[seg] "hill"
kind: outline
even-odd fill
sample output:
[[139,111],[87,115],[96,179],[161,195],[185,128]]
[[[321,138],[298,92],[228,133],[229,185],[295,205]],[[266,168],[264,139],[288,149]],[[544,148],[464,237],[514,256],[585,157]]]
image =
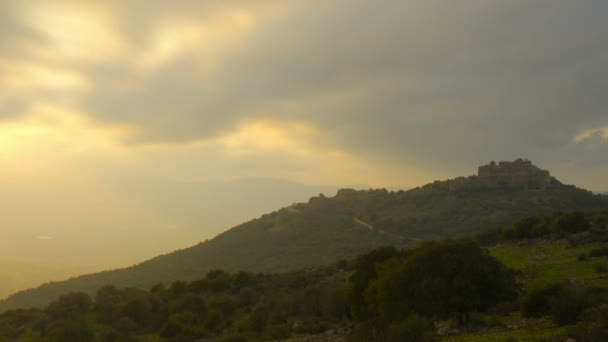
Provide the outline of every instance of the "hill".
[[0,302],[0,311],[15,308],[44,305],[61,294],[72,291],[94,292],[103,285],[112,284],[121,287],[133,287],[148,288],[159,282],[167,283],[178,279],[191,280],[203,277],[208,270],[220,268],[229,271],[275,272],[293,270],[349,258],[383,245],[408,247],[421,240],[463,236],[488,228],[506,226],[527,216],[565,211],[595,209],[608,206],[607,198],[570,185],[565,185],[527,160],[519,159],[513,162],[493,163],[480,167],[477,175],[436,182],[407,191],[365,190],[342,189],[333,197],[329,198],[322,195],[312,198],[306,203],[295,204],[240,225],[210,240],[189,248],[158,257],[128,268],[87,275],[61,282],[46,284],[38,288],[20,292]]
[[[210,271],[203,278],[188,282],[177,281],[168,286],[155,286],[148,290],[105,286],[93,297],[80,293],[67,294],[55,299],[46,309],[14,310],[0,315],[0,341],[70,341],[79,336],[81,341],[270,341],[408,341],[424,332],[424,338],[415,341],[565,341],[571,338],[581,341],[605,341],[608,336],[605,318],[608,301],[608,209],[584,212],[579,211],[528,217],[504,228],[497,241],[481,246],[472,239],[427,242],[409,250],[382,247],[349,261],[343,261],[312,269],[270,274],[241,272],[231,274],[220,270]],[[419,324],[395,324],[403,320]],[[411,311],[416,313],[412,322]]]
[[[36,287],[45,282],[64,280],[77,275],[88,274],[130,265],[191,245],[203,239],[211,238],[227,229],[293,202],[322,193],[335,193],[339,188],[302,184],[282,179],[257,177],[232,179],[223,181],[181,181],[147,175],[116,177],[108,180],[108,188],[119,189],[117,196],[120,200],[105,199],[103,209],[77,213],[68,212],[73,204],[55,203],[57,198],[68,196],[73,199],[76,193],[69,189],[50,189],[44,186],[32,186],[22,191],[11,185],[6,189],[4,179],[0,174],[0,202],[2,206],[2,216],[0,248],[0,300],[20,290]],[[42,208],[33,215],[25,215],[26,211],[17,208]],[[80,193],[87,192],[74,182],[71,187],[79,188]],[[116,254],[116,246],[125,247]],[[204,221],[204,231],[200,229]]]

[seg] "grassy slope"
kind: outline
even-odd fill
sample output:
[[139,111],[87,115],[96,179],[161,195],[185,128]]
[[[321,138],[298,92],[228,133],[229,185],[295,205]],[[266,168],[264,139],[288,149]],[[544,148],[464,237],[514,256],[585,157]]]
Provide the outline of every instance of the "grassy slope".
[[[608,247],[608,243],[597,243],[585,245],[578,247],[568,247],[565,241],[544,241],[532,244],[509,244],[499,245],[491,248],[491,253],[510,267],[523,272],[528,288],[566,280],[571,280],[581,282],[587,285],[591,285],[608,287],[608,275],[598,273],[595,269],[595,265],[599,263],[608,264],[608,258],[591,258],[580,262],[577,257],[599,247]],[[561,335],[567,329],[563,327],[540,327],[532,322],[528,328],[512,330],[499,329],[477,334],[471,334],[455,337],[447,337],[443,340],[450,341],[474,342],[481,341],[506,341],[509,337],[519,341],[534,341],[538,339]],[[518,314],[507,317],[501,317],[502,321],[506,323],[521,320]]]

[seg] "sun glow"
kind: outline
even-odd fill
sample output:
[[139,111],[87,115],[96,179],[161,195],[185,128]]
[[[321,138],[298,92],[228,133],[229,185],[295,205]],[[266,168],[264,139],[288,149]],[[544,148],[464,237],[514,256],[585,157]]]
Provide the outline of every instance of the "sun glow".
[[150,39],[150,43],[144,50],[134,53],[134,66],[142,71],[148,72],[157,68],[177,57],[185,53],[191,54],[195,52],[200,58],[201,64],[201,70],[213,70],[231,45],[239,41],[249,32],[253,29],[257,19],[255,11],[244,8],[222,10],[204,20],[190,20],[182,19],[163,23],[155,30]]
[[245,124],[233,131],[219,138],[218,141],[223,147],[225,151],[228,155],[234,156],[251,155],[249,154],[283,151],[298,154],[306,154],[311,148],[310,143],[313,137],[319,133],[317,128],[309,124],[300,122],[292,123],[281,123],[270,121],[254,121]]
[[89,86],[84,76],[74,71],[56,67],[52,68],[41,64],[37,64],[7,60],[0,60],[0,72],[3,76],[0,80],[0,89],[17,90],[45,89],[56,90],[86,90]]
[[604,140],[608,140],[608,127],[604,127],[606,128],[599,128],[587,130],[577,135],[574,139],[575,142],[578,143],[591,139],[597,136],[598,136],[604,139]]
[[57,164],[70,158],[90,153],[98,154],[119,152],[122,148],[117,142],[122,136],[129,133],[129,129],[125,127],[105,127],[96,125],[77,112],[45,105],[39,105],[32,110],[30,114],[24,116],[18,120],[0,121],[0,161],[3,167],[13,166]]
[[46,40],[46,44],[41,47],[33,46],[32,48],[39,54],[49,58],[62,61],[66,59],[77,60],[101,60],[116,56],[124,47],[119,34],[113,30],[112,21],[108,11],[89,2],[67,4],[38,2],[32,2],[25,5],[25,21],[33,29],[39,32]]

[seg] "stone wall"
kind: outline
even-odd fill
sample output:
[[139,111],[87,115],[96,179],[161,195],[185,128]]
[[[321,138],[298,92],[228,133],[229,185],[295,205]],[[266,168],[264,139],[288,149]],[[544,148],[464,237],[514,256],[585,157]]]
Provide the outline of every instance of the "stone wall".
[[529,160],[518,159],[512,162],[501,162],[497,163],[493,162],[487,165],[479,167],[478,174],[478,179],[488,185],[499,185],[515,187],[532,188],[545,188],[553,183],[553,178],[548,171],[540,169],[532,164]]

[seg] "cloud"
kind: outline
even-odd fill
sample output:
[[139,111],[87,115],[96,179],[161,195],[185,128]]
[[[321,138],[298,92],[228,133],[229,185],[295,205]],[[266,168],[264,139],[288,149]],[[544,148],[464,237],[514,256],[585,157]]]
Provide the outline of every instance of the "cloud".
[[604,128],[597,128],[584,131],[575,136],[574,141],[577,143],[585,142],[585,141],[597,139],[602,139],[608,141],[608,127]]
[[[318,149],[339,150],[371,161],[400,161],[417,167],[457,169],[494,159],[510,159],[522,156],[547,164],[568,160],[576,163],[577,155],[570,154],[573,137],[587,130],[607,126],[608,52],[606,45],[608,3],[596,0],[574,2],[565,0],[511,1],[502,3],[474,0],[454,2],[385,0],[379,3],[359,0],[305,1],[267,1],[178,1],[170,4],[160,1],[107,1],[95,8],[68,1],[36,13],[43,18],[34,26],[27,16],[14,16],[4,24],[17,37],[1,47],[1,54],[10,56],[8,47],[40,45],[39,49],[69,52],[61,63],[32,52],[28,61],[55,73],[50,83],[37,76],[28,87],[34,89],[0,101],[0,109],[25,108],[33,95],[74,107],[97,122],[128,125],[133,127],[127,143],[187,145],[197,141],[214,140],[240,130],[246,121],[299,122],[318,128]],[[68,16],[63,25],[80,25],[78,13],[89,19],[81,32],[69,33],[48,27],[57,17]],[[94,33],[102,38],[98,41],[81,38]],[[17,13],[17,6],[7,9]]]
[[569,147],[570,154],[576,156],[576,162],[583,167],[593,167],[597,168],[601,167],[605,168],[608,167],[608,128],[597,128],[584,131],[575,136],[574,141]]

